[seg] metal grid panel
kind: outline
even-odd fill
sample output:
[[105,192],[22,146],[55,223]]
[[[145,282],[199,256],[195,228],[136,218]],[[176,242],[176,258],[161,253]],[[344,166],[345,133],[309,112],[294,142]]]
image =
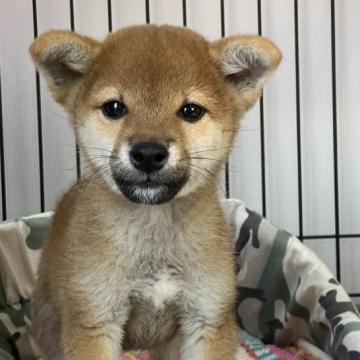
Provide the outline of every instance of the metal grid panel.
[[[67,186],[71,177],[81,176],[80,156],[73,148],[70,152],[51,149],[51,139],[61,135],[58,144],[74,141],[67,125],[48,125],[53,121],[59,122],[50,112],[61,112],[50,98],[38,75],[34,76],[26,49],[32,38],[29,33],[33,32],[34,36],[48,28],[64,27],[100,38],[109,31],[132,24],[147,23],[168,23],[187,26],[202,33],[211,40],[236,33],[257,33],[271,37],[279,44],[285,54],[281,68],[264,91],[264,96],[247,115],[239,133],[224,176],[226,195],[245,199],[249,205],[270,218],[279,225],[296,234],[318,253],[354,295],[360,296],[360,289],[353,274],[357,265],[354,256],[360,249],[360,230],[358,218],[360,211],[360,162],[360,131],[358,105],[359,81],[354,79],[359,73],[353,46],[359,38],[360,3],[356,0],[343,1],[280,0],[258,1],[244,0],[103,0],[99,1],[63,0],[56,3],[34,0],[25,7],[17,1],[0,4],[1,55],[0,72],[0,130],[1,214],[3,219],[53,208],[56,199]],[[21,24],[17,31],[17,41],[13,42],[11,22]],[[13,102],[18,85],[22,84],[21,101]],[[69,176],[64,166],[73,163],[73,175]],[[26,126],[21,120],[27,116]],[[52,164],[60,165],[57,170]]]
[[20,0],[9,2],[0,2],[0,22],[1,30],[0,55],[1,87],[3,127],[3,148],[4,160],[3,165],[4,171],[3,175],[7,186],[3,191],[6,203],[6,211],[2,214],[13,217],[41,211],[41,192],[39,144],[38,131],[37,100],[35,72],[27,53],[28,47],[33,39],[33,14],[31,2],[24,2]]

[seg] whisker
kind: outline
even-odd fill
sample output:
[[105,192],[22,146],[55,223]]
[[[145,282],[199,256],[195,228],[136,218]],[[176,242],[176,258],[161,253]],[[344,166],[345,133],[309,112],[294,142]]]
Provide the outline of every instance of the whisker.
[[93,177],[93,175],[94,175],[100,172],[110,165],[106,164],[105,164],[99,167],[93,167],[93,171],[91,172],[89,172],[84,175],[84,179],[89,179]]
[[112,153],[112,150],[101,148],[93,147],[89,147],[86,149],[97,150],[102,151],[106,151]]
[[[215,182],[219,187],[224,194],[225,196],[225,190],[223,186],[219,180],[212,172],[207,169],[200,166],[194,165],[195,164],[190,164],[190,167],[196,167],[196,168],[204,171],[209,175],[210,175],[212,179],[214,179]],[[208,179],[210,183],[212,182]],[[202,175],[204,175],[203,173]]]
[[[180,158],[179,161],[181,161],[187,159],[201,160],[205,160],[214,161],[222,164],[223,162],[223,161],[216,159],[205,157],[182,157],[184,158]],[[236,170],[237,169],[233,166],[229,164],[228,163],[228,168],[234,170]]]
[[[114,151],[112,150],[111,150],[103,148],[91,147],[87,147],[87,149],[91,150],[102,151],[106,152],[111,153]],[[71,144],[64,144],[64,146],[69,147],[73,149],[76,149],[76,146]]]
[[69,118],[58,113],[54,111],[52,111],[53,114],[58,117],[66,120],[71,122],[70,118]]
[[[82,170],[86,172],[86,171],[90,169],[97,168],[93,163],[89,163],[87,164],[83,166],[82,165]],[[103,166],[106,164],[102,165]]]
[[192,171],[197,174],[202,176],[208,183],[212,185],[213,184],[211,180],[209,179],[202,173],[198,170],[194,168],[192,168]]
[[179,161],[181,161],[187,159],[205,160],[209,160],[217,162],[222,163],[222,161],[217,159],[210,158],[204,157],[182,157],[184,158],[180,158]]
[[94,171],[89,173],[85,175],[83,179],[84,179],[86,184],[86,189],[90,184],[91,182],[93,177],[98,174],[102,172],[102,171],[106,171],[104,172],[108,174],[106,175],[111,175],[111,171],[109,170],[110,168],[108,164],[105,164],[95,169],[94,170]]
[[245,132],[260,131],[260,129],[245,129],[239,128],[236,128],[232,129],[224,129],[221,131],[226,132],[237,132],[242,133],[240,132]]
[[187,155],[192,155],[205,152],[214,151],[223,149],[227,150],[230,149],[235,149],[244,147],[241,145],[237,145],[239,146],[220,147],[216,148],[212,148],[200,150],[190,153]]
[[[207,183],[213,185],[213,182],[204,174],[200,171],[198,170],[193,168],[192,171],[193,171],[197,174],[201,176]],[[218,188],[220,192],[221,192],[223,196],[226,196],[225,190],[223,186],[219,183],[218,184]]]
[[107,160],[114,159],[119,160],[121,159],[115,156],[103,155],[90,155],[90,156],[82,158],[81,161],[81,162],[85,162],[97,159],[109,159]]

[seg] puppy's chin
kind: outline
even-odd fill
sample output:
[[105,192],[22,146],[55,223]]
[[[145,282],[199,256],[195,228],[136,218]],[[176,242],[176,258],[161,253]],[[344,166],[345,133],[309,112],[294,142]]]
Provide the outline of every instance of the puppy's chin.
[[124,196],[131,201],[136,203],[153,205],[162,204],[168,202],[174,198],[182,188],[186,182],[186,177],[184,176],[176,181],[168,182],[156,182],[152,181],[134,182],[128,181],[123,179],[119,179],[118,177],[114,179],[119,189]]

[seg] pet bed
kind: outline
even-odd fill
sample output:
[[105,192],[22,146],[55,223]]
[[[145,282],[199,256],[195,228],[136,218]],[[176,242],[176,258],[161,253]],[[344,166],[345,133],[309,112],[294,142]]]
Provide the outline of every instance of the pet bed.
[[[283,359],[305,359],[326,358],[320,349],[333,359],[350,360],[360,359],[360,319],[357,311],[344,289],[318,257],[295,237],[275,226],[258,214],[246,208],[242,202],[235,200],[226,200],[223,205],[232,229],[232,238],[236,259],[236,273],[239,289],[236,309],[237,317],[241,330],[239,336],[239,355],[243,359]],[[42,245],[50,226],[52,213],[44,214],[16,219],[0,224],[0,359],[38,359],[38,353],[35,342],[31,334],[31,322],[29,318],[29,305]],[[315,358],[303,351],[294,355],[300,349],[288,346],[308,344],[314,344]],[[127,354],[128,359],[145,359],[146,354]],[[282,351],[279,346],[288,348]],[[277,344],[272,346],[264,344]]]
[[[237,360],[315,360],[326,360],[331,359],[330,357],[317,348],[307,343],[300,343],[299,346],[293,346],[284,348],[274,345],[265,345],[262,341],[251,336],[244,331],[240,330],[237,356]],[[121,360],[151,360],[149,354],[146,352],[139,352],[137,353],[127,353],[122,356]]]

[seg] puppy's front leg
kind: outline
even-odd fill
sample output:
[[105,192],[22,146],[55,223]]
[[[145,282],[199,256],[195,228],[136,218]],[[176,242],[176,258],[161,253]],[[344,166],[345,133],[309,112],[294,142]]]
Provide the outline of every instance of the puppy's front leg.
[[67,326],[62,328],[62,342],[64,353],[64,360],[112,360],[119,359],[121,351],[120,340],[121,342],[121,332],[120,327],[109,324],[92,328],[85,328],[81,326],[74,326],[71,328]]
[[120,312],[112,308],[102,307],[100,305],[98,309],[94,309],[90,312],[86,311],[76,312],[66,310],[62,317],[61,330],[61,343],[64,355],[64,360],[118,360],[122,352],[123,328],[127,319],[128,314],[128,310],[126,306],[122,307]]
[[220,359],[235,360],[237,348],[237,343],[236,339],[237,329],[234,316],[234,311],[231,311],[218,322],[212,323],[202,319],[189,320],[187,324],[184,327],[184,339],[181,354],[181,360],[218,360]]
[[181,350],[181,360],[218,360],[223,359],[230,360],[234,360],[236,356],[237,346],[237,330],[235,308],[235,302],[236,290],[232,267],[228,266],[223,272],[212,273],[209,278],[204,277],[200,277],[184,295],[186,307],[183,318],[181,320],[181,331],[184,335]]

